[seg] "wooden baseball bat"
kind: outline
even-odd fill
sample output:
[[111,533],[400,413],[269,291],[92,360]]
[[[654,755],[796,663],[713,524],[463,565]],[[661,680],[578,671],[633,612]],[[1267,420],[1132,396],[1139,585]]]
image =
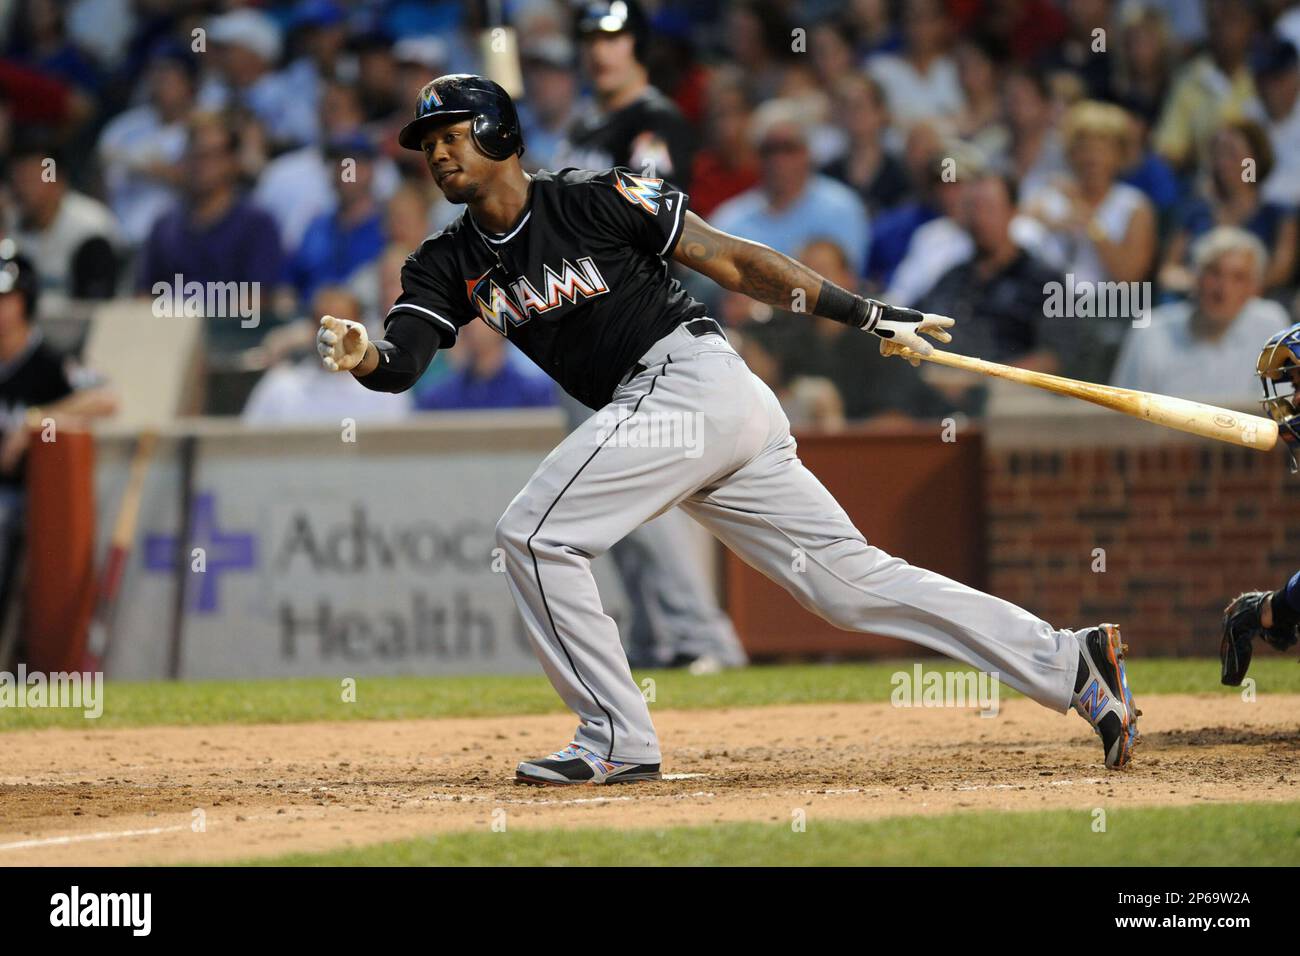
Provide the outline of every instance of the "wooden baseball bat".
[[1277,422],[1265,417],[1238,412],[1208,404],[1164,395],[1086,382],[1040,372],[1008,366],[936,349],[930,355],[918,357],[933,363],[1017,382],[1082,400],[1160,425],[1204,437],[1263,451],[1273,449],[1279,433]]
[[109,547],[99,579],[96,605],[87,642],[88,670],[101,670],[106,664],[111,644],[113,625],[122,579],[135,537],[140,505],[145,481],[158,435],[151,428],[140,433],[136,444],[126,485],[121,498]]

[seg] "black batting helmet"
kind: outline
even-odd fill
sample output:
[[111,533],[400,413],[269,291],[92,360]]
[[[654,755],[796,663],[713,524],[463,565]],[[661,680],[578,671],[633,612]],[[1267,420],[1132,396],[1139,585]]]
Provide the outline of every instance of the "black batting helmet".
[[472,118],[471,134],[476,147],[491,159],[500,160],[524,153],[521,130],[515,107],[510,97],[500,85],[485,77],[469,74],[451,74],[434,79],[423,87],[417,99],[414,119],[404,126],[398,137],[401,147],[421,151],[421,139],[428,128]]
[[40,281],[34,267],[26,257],[16,252],[15,245],[11,239],[0,240],[0,295],[16,292],[23,298],[26,316],[29,322],[34,318],[39,293]]
[[592,2],[581,2],[577,5],[574,26],[579,39],[602,33],[607,34],[630,33],[634,41],[634,52],[638,62],[645,63],[650,31],[649,22],[637,0],[592,0]]

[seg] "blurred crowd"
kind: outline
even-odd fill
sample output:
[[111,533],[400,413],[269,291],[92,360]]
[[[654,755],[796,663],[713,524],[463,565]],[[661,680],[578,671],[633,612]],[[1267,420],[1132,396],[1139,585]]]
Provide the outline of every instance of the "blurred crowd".
[[[1297,292],[1297,208],[1300,196],[1300,1],[1281,0],[645,0],[648,31],[633,62],[665,99],[642,159],[691,193],[693,210],[718,227],[794,255],[845,287],[958,320],[953,348],[992,360],[1187,397],[1248,402],[1258,397],[1253,362],[1265,337],[1292,322]],[[396,135],[426,80],[447,72],[480,72],[484,13],[476,3],[399,0],[248,2],[229,0],[10,0],[0,3],[0,231],[37,270],[44,316],[78,300],[151,295],[159,282],[260,282],[260,322],[211,321],[206,344],[209,369],[257,369],[250,390],[210,407],[261,422],[337,419],[341,407],[378,420],[430,409],[548,405],[558,400],[548,379],[480,322],[403,399],[369,394],[318,370],[309,350],[315,318],[325,312],[378,323],[398,293],[403,258],[464,210],[444,202],[417,153],[398,149]],[[874,339],[822,319],[771,309],[685,274],[686,284],[730,330],[754,371],[775,388],[796,427],[982,413],[982,388],[877,356]],[[513,0],[502,5],[522,54],[524,163],[535,169],[600,162],[575,146],[575,132],[600,121],[621,68],[576,31],[568,0]]]

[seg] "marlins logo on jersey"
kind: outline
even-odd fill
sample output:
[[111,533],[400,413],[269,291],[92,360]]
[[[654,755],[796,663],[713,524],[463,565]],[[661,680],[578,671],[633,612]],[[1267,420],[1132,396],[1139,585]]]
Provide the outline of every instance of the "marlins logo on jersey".
[[627,201],[644,209],[652,215],[658,215],[659,205],[664,185],[664,179],[638,176],[619,170],[617,174],[616,185],[617,190]]
[[591,257],[582,257],[575,264],[564,258],[558,271],[545,263],[539,289],[525,276],[521,275],[507,284],[509,291],[491,277],[491,270],[477,279],[466,281],[469,295],[482,320],[502,334],[507,334],[507,319],[511,326],[518,326],[533,316],[556,309],[565,302],[575,303],[579,298],[591,298],[607,293],[610,288]]

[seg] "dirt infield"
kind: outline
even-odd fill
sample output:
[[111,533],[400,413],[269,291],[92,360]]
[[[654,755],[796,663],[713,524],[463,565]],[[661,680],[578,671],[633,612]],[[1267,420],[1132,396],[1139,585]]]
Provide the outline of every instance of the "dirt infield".
[[[612,788],[534,789],[510,783],[516,760],[549,752],[568,739],[573,721],[564,716],[81,731],[48,730],[0,735],[0,865],[168,863],[214,861],[344,847],[452,830],[484,829],[501,820],[509,827],[663,826],[727,820],[786,821],[801,807],[809,818],[862,818],[982,809],[1031,809],[1300,799],[1300,695],[1264,696],[1249,705],[1235,697],[1181,695],[1146,698],[1143,741],[1131,770],[1114,774],[1100,766],[1100,744],[1076,715],[1058,716],[1024,700],[1004,702],[1000,716],[987,720],[966,709],[896,709],[885,704],[812,705],[657,713],[670,780]],[[204,828],[195,832],[196,810],[202,811]]]

